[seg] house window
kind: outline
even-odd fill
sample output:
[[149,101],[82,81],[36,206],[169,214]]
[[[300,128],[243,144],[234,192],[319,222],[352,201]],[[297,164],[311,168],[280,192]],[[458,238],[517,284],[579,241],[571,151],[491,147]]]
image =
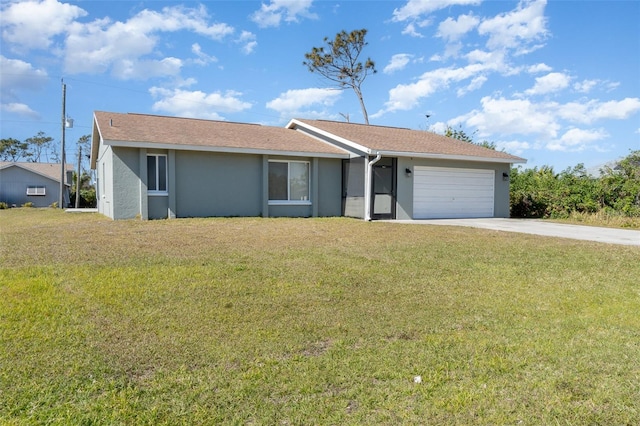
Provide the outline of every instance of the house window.
[[167,194],[167,155],[159,155],[153,154],[147,156],[147,177],[148,193],[152,195],[154,194],[165,195]]
[[299,161],[269,161],[269,201],[275,204],[281,203],[296,204],[310,204],[309,197],[310,190],[309,167],[309,162]]
[[45,186],[28,186],[27,189],[26,194],[29,196],[45,196],[46,194],[46,190]]

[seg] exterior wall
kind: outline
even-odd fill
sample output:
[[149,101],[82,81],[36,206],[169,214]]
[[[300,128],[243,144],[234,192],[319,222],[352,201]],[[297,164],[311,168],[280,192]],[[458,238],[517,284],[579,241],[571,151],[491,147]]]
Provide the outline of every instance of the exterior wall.
[[113,219],[133,219],[140,214],[140,202],[139,155],[139,150],[134,148],[108,147],[100,154],[98,165],[98,184],[100,188],[98,207],[99,212]]
[[397,177],[397,202],[396,219],[413,219],[413,173],[409,177],[404,170],[408,168],[412,170],[414,166],[422,166],[445,167],[469,168],[495,170],[494,217],[503,218],[509,218],[509,181],[503,179],[503,173],[510,174],[510,164],[461,161],[450,161],[429,159],[411,158],[403,158],[398,158]]
[[[60,186],[59,182],[17,166],[10,166],[0,170],[0,202],[4,202],[11,206],[12,205],[20,206],[30,201],[36,207],[47,207],[55,203],[59,202]],[[45,195],[27,195],[27,186],[40,186],[45,187]],[[65,186],[64,201],[67,205],[69,201],[68,187]]]
[[364,218],[365,208],[365,182],[366,174],[364,157],[358,157],[345,161],[345,167],[343,175],[343,189],[345,197],[343,201],[344,205],[342,213],[345,216],[359,218]]
[[262,155],[247,155],[177,151],[175,155],[175,188],[169,188],[170,193],[175,190],[176,208],[176,217],[241,216],[260,216],[262,212]]
[[[292,217],[341,216],[342,159],[309,158],[240,154],[164,150],[164,151],[106,146],[101,148],[97,163],[98,211],[113,219],[129,219],[139,217],[143,219],[159,219],[175,217],[277,216]],[[299,205],[270,205],[268,201],[268,159],[309,161],[311,183],[309,204]],[[147,193],[147,154],[167,154],[168,186],[168,195],[153,195]]]
[[168,200],[168,196],[148,196],[147,211],[146,219],[165,219],[168,217],[169,205]]
[[318,163],[316,169],[318,173],[317,178],[313,179],[311,183],[316,182],[318,187],[317,198],[313,200],[315,206],[317,206],[317,216],[324,217],[342,216],[342,159],[321,159],[316,162]]
[[113,153],[111,147],[102,145],[101,144],[96,167],[97,171],[96,191],[98,212],[113,219],[114,218],[112,206],[113,194],[113,163],[112,159]]

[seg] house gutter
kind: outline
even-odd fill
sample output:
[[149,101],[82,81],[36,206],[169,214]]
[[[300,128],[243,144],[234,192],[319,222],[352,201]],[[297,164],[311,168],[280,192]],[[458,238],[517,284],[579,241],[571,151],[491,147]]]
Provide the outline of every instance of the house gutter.
[[372,170],[374,165],[382,158],[382,154],[377,151],[375,159],[367,163],[366,177],[365,186],[365,221],[371,221],[371,206],[373,185],[372,184]]

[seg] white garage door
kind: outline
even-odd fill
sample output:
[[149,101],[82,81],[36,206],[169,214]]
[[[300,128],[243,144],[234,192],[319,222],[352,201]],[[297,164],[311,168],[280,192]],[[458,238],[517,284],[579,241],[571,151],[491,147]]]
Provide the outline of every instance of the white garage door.
[[466,218],[493,217],[494,211],[494,192],[495,170],[414,166],[414,200],[413,211],[415,219],[444,218]]

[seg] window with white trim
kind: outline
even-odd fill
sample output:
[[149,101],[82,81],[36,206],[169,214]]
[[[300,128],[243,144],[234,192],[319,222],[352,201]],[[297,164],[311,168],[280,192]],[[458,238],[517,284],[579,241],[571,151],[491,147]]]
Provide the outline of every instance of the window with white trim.
[[167,195],[167,156],[163,154],[147,154],[147,189],[149,194],[163,195]]
[[31,196],[45,196],[46,194],[46,187],[44,186],[40,186],[30,185],[32,186],[27,186],[27,188],[26,195]]
[[269,160],[269,201],[273,203],[310,204],[310,185],[309,172],[310,166],[308,161],[293,161]]

